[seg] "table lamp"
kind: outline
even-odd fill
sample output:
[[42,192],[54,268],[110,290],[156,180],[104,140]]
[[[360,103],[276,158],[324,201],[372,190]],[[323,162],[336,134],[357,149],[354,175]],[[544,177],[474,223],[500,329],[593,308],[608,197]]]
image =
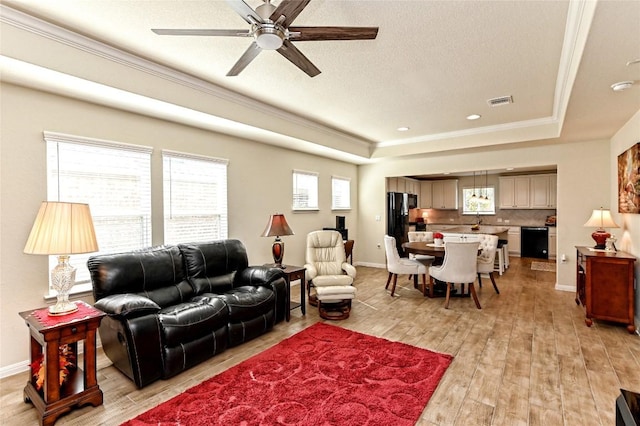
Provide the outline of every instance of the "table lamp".
[[282,236],[294,235],[294,233],[288,224],[283,214],[273,214],[270,218],[268,223],[262,235],[264,237],[269,237],[274,236],[276,237],[272,247],[272,253],[275,266],[284,269],[285,267],[282,263],[284,252],[284,242],[279,238]]
[[35,220],[23,252],[29,254],[58,255],[58,264],[51,270],[51,284],[57,293],[57,303],[49,308],[49,315],[62,315],[74,312],[78,309],[75,303],[69,301],[69,292],[75,283],[76,268],[69,264],[69,255],[99,251],[90,210],[88,204],[61,202],[43,202]]
[[603,228],[618,228],[617,224],[613,220],[609,210],[600,208],[593,210],[592,214],[588,221],[583,225],[586,227],[597,227],[598,229],[592,233],[592,237],[596,243],[595,249],[605,249],[606,245],[606,240],[612,235]]

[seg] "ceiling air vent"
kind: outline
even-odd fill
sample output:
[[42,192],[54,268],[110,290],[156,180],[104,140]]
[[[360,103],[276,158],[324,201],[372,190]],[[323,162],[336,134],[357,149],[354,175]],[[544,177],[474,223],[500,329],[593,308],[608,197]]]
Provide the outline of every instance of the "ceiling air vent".
[[490,99],[486,102],[490,105],[488,106],[494,107],[513,103],[513,99],[512,96],[504,96],[502,97],[501,97]]

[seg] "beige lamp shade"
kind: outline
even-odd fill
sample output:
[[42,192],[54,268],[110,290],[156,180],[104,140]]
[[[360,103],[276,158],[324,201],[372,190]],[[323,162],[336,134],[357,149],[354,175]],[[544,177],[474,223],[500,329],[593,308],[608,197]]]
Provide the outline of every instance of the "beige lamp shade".
[[41,205],[24,249],[25,253],[30,254],[53,255],[65,255],[96,252],[98,247],[89,205],[80,203],[56,202],[43,202]]
[[614,222],[612,218],[609,210],[600,208],[593,210],[592,214],[588,221],[583,225],[586,227],[595,227],[600,229],[609,228],[618,228],[618,225]]

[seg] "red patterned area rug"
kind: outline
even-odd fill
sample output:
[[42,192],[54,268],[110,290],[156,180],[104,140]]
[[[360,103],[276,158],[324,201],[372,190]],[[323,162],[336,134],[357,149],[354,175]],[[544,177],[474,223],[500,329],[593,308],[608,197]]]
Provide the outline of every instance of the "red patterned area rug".
[[414,425],[454,357],[351,331],[323,323],[316,323],[295,335],[194,387],[125,423],[129,426],[156,425],[247,425],[369,425]]

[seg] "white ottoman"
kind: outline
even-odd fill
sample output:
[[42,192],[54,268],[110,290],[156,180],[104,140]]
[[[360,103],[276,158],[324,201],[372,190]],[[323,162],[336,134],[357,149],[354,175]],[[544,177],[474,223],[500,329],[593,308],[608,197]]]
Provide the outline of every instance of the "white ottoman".
[[352,301],[355,298],[356,288],[349,285],[347,286],[329,286],[317,287],[316,291],[318,303],[319,314],[323,319],[334,320],[340,320],[348,318],[350,313]]

